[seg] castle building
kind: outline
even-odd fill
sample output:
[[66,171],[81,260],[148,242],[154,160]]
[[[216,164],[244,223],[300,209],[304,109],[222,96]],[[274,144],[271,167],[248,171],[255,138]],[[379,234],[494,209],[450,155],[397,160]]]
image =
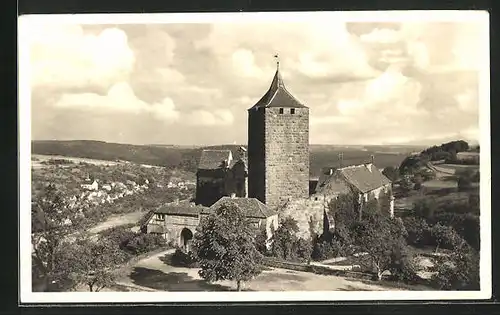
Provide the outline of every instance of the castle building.
[[248,148],[240,147],[236,153],[230,150],[203,150],[198,164],[195,203],[172,204],[155,210],[146,216],[141,224],[143,232],[160,234],[188,250],[190,241],[201,217],[207,215],[216,208],[231,203],[236,204],[255,227],[265,230],[269,240],[278,224],[278,217],[291,217],[297,221],[299,237],[306,239],[319,235],[330,230],[335,224],[329,209],[329,203],[342,194],[350,194],[357,202],[352,214],[361,216],[365,205],[372,200],[378,200],[380,208],[389,213],[392,218],[394,214],[394,200],[391,181],[382,174],[374,164],[373,155],[371,162],[357,165],[324,168],[318,180],[310,180],[309,151],[309,108],[296,99],[285,87],[280,71],[278,61],[276,72],[268,90],[254,106],[248,109]]
[[252,107],[248,111],[248,196],[256,198],[274,210],[290,200],[308,198],[309,194],[309,109],[288,92],[284,84],[280,71],[278,61],[276,73],[266,94]]
[[203,150],[200,159],[196,176],[197,177],[195,203],[201,205],[209,207],[224,196],[247,197],[247,192],[248,188],[247,181],[248,172],[247,171],[246,148],[240,147],[235,157],[231,150]]

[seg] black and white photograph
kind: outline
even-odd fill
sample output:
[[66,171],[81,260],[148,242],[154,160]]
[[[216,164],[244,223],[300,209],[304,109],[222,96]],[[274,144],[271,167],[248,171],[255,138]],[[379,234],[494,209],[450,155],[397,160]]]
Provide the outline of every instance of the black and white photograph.
[[489,66],[489,14],[482,11],[355,11],[351,12],[313,12],[29,15],[19,17],[20,272],[21,302],[38,303],[131,302],[324,301],[348,300],[487,299],[491,294],[491,206]]

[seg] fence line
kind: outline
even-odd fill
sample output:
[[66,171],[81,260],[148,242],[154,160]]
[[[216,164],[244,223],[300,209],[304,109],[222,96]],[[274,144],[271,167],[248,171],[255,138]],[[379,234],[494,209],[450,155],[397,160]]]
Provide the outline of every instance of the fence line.
[[366,272],[359,272],[347,270],[343,270],[331,268],[329,266],[318,264],[309,264],[297,263],[279,260],[274,258],[266,257],[263,260],[263,265],[271,267],[286,269],[305,272],[311,272],[316,274],[327,275],[332,275],[336,276],[353,278],[357,279],[372,280],[374,276],[374,274]]

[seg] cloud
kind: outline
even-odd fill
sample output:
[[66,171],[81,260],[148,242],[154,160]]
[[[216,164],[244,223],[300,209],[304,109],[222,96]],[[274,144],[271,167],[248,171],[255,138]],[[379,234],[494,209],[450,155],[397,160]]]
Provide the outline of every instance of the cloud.
[[398,31],[397,30],[384,28],[382,29],[378,28],[374,28],[370,33],[362,34],[360,37],[361,41],[370,43],[374,42],[379,43],[394,43],[399,41],[400,39],[400,35]]
[[218,109],[213,111],[203,110],[196,110],[186,115],[186,122],[191,125],[204,126],[216,126],[220,125],[225,126],[232,125],[234,120],[234,116],[233,116],[232,112],[226,109]]
[[292,76],[297,73],[315,77],[334,77],[349,73],[353,76],[372,77],[375,73],[368,64],[362,48],[353,36],[348,33],[344,23],[339,22],[321,23],[282,23],[278,25],[265,23],[238,23],[229,27],[224,24],[213,24],[211,33],[207,38],[196,42],[195,47],[200,50],[204,49],[210,51],[220,64],[227,64],[226,60],[230,60],[231,56],[238,58],[239,62],[233,63],[229,68],[232,74],[246,76],[250,64],[253,73],[270,73],[274,67],[272,56],[278,52],[283,68]]
[[335,21],[311,23],[247,23],[119,25],[113,28],[108,25],[79,26],[47,25],[32,35],[32,57],[35,77],[32,93],[33,137],[99,138],[100,133],[87,130],[91,126],[104,130],[102,140],[139,143],[167,143],[190,144],[245,143],[247,128],[247,111],[269,88],[276,66],[273,56],[279,54],[281,71],[288,91],[310,108],[310,142],[315,143],[374,143],[408,141],[460,134],[473,134],[478,128],[478,69],[483,59],[480,36],[482,30],[472,23],[346,23]]
[[112,114],[117,112],[135,115],[146,114],[151,115],[157,119],[168,122],[176,121],[179,117],[179,112],[177,111],[173,102],[170,98],[165,98],[162,102],[158,103],[148,104],[137,98],[129,85],[123,82],[115,84],[111,87],[106,95],[100,95],[93,93],[67,94],[63,94],[57,103],[55,103],[55,107],[63,109],[66,108],[83,110],[102,111]]
[[56,85],[61,88],[85,87],[90,85],[107,86],[118,80],[126,80],[132,69],[135,59],[134,53],[129,47],[126,33],[116,28],[106,28],[96,35],[84,33],[82,27],[78,25],[61,25],[41,24],[34,25],[30,31],[31,78],[33,87]]

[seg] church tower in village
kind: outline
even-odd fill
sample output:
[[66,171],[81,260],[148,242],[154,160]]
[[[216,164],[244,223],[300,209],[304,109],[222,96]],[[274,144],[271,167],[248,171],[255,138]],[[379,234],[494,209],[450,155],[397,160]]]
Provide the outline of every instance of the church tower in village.
[[289,93],[285,87],[279,68],[279,61],[277,61],[277,69],[270,87],[263,97],[252,107],[248,111],[248,196],[258,199],[272,209],[276,209],[288,201],[297,198],[307,198],[309,194],[309,109]]

